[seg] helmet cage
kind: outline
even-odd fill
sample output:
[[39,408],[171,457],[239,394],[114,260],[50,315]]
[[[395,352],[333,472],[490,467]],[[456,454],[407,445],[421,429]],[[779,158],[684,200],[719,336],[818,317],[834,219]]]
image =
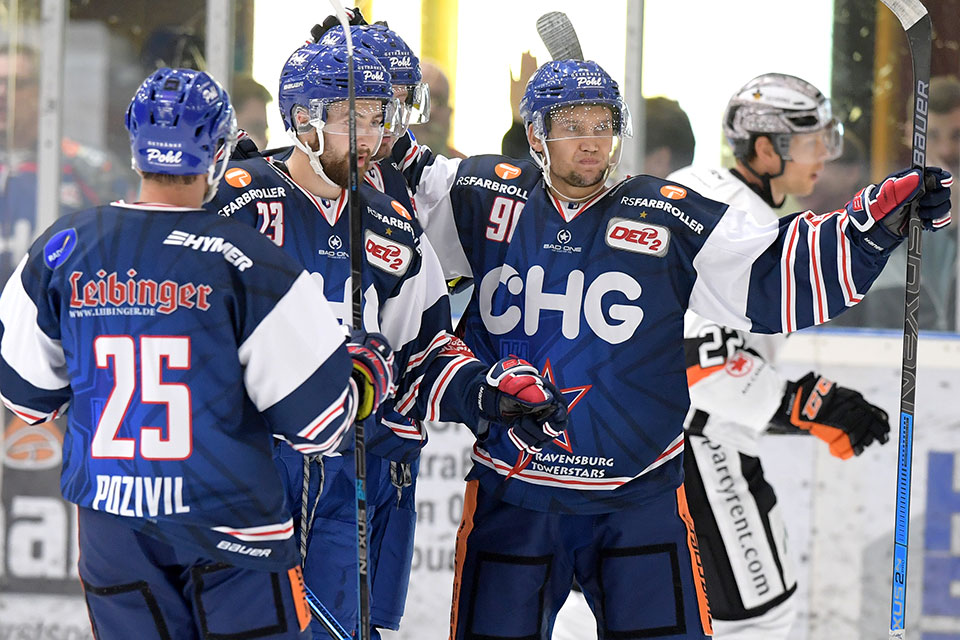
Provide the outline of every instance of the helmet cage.
[[[310,100],[307,107],[298,104],[293,107],[291,118],[294,128],[287,130],[295,146],[306,154],[314,171],[329,185],[339,188],[341,186],[331,181],[323,170],[320,158],[324,150],[324,133],[331,135],[343,135],[348,132],[331,131],[327,128],[328,110],[330,105],[347,101],[343,98],[315,98]],[[399,101],[394,98],[387,100],[377,98],[381,103],[381,123],[376,129],[377,140],[370,153],[375,155],[382,141],[385,130],[390,131],[396,130],[400,125],[402,111]],[[310,133],[314,129],[317,133],[317,150],[313,149],[300,138],[300,134]],[[358,128],[357,135],[365,135]]]

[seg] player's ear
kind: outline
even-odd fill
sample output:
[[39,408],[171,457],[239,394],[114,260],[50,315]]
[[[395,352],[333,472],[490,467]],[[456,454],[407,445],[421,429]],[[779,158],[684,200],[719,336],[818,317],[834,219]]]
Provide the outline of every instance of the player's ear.
[[759,135],[754,142],[754,151],[756,156],[756,160],[762,169],[770,166],[770,170],[774,171],[778,170],[780,163],[779,155],[771,139],[765,135]]
[[543,146],[541,141],[534,135],[533,130],[533,123],[528,123],[526,128],[526,132],[528,143],[532,149],[536,152],[541,153],[543,152]]

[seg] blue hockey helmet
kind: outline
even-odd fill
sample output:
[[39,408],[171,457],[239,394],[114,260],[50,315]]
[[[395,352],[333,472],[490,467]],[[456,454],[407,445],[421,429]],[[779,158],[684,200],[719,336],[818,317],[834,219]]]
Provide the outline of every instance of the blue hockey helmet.
[[[324,119],[326,105],[348,99],[348,82],[347,49],[345,44],[329,46],[318,43],[308,43],[295,50],[285,63],[281,73],[278,101],[282,119],[287,132],[305,132],[304,123],[296,120],[294,110],[299,107],[307,111],[312,119],[317,118]],[[390,74],[377,59],[368,52],[358,48],[354,50],[353,62],[356,100],[376,99],[388,104],[393,100]]]
[[[420,62],[409,46],[393,31],[381,24],[351,26],[351,35],[355,46],[370,53],[390,72],[395,97],[405,93],[401,101],[403,110],[399,132],[390,132],[401,136],[409,124],[424,124],[429,120],[430,106],[428,85],[422,81]],[[329,46],[345,44],[345,39],[342,27],[336,26],[328,31],[321,40],[321,44]]]
[[237,137],[236,118],[227,93],[207,72],[184,69],[161,68],[145,79],[135,94],[127,110],[125,121],[131,145],[133,168],[145,172],[176,175],[193,175],[208,174],[208,183],[212,180],[219,148],[225,146],[225,152],[219,157],[228,157]]
[[529,80],[520,103],[520,113],[525,125],[534,123],[536,132],[546,139],[549,116],[556,108],[575,105],[602,105],[610,108],[613,113],[614,136],[632,137],[632,125],[629,110],[621,95],[618,85],[600,65],[593,61],[575,60],[555,60],[542,65]]
[[[346,44],[329,46],[318,43],[309,43],[298,48],[288,59],[281,72],[278,102],[285,129],[296,147],[306,154],[314,171],[330,185],[337,186],[324,172],[320,160],[324,146],[324,132],[330,105],[348,100],[349,69],[347,63],[348,56]],[[385,127],[394,130],[398,125],[400,108],[393,96],[389,73],[378,60],[367,51],[354,47],[353,60],[355,95],[358,101],[379,100],[377,140],[371,151],[376,154]],[[318,132],[316,150],[299,138],[298,134],[309,133],[313,128]]]
[[[520,103],[520,114],[526,126],[532,126],[533,134],[543,145],[543,152],[538,152],[531,148],[530,153],[543,170],[546,185],[552,187],[549,169],[551,163],[546,141],[560,138],[592,137],[613,136],[608,167],[603,176],[604,181],[618,164],[622,148],[619,141],[632,135],[632,123],[629,109],[623,99],[617,83],[596,62],[572,59],[551,61],[540,67],[529,80]],[[574,108],[597,106],[610,110],[610,116],[594,120],[586,130],[581,123],[573,121]],[[597,190],[603,188],[603,180]]]

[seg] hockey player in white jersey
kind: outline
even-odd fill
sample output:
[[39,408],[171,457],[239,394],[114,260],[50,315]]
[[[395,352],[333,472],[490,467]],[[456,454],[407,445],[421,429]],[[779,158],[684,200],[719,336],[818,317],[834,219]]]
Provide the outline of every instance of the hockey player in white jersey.
[[[392,152],[416,192],[418,211],[449,277],[472,276],[477,284],[463,319],[464,340],[481,359],[515,352],[541,369],[570,399],[569,427],[560,434],[530,430],[519,441],[495,435],[475,444],[457,547],[451,638],[517,637],[550,638],[554,618],[576,577],[594,613],[599,637],[702,638],[711,631],[695,534],[682,485],[683,421],[689,407],[683,346],[683,315],[688,307],[736,329],[770,333],[787,332],[826,321],[855,303],[880,271],[890,250],[902,241],[905,205],[920,195],[921,171],[905,170],[856,194],[846,206],[827,214],[804,212],[764,224],[746,212],[709,199],[677,183],[639,175],[608,188],[604,182],[618,159],[620,138],[630,134],[629,112],[612,78],[593,61],[557,60],[542,66],[528,82],[521,107],[534,162],[487,155],[454,162],[399,140]],[[918,205],[926,229],[948,222],[950,175],[928,168],[929,186]]]
[[[760,459],[759,437],[773,424],[789,430],[806,430],[828,442],[832,454],[845,460],[861,453],[869,444],[888,441],[889,424],[886,413],[861,396],[811,372],[797,381],[786,381],[771,364],[785,338],[727,328],[687,310],[684,335],[691,408],[686,421],[685,488],[699,536],[716,638],[774,640],[787,638],[795,616],[796,575],[779,506],[772,486],[765,480]],[[737,161],[735,169],[685,167],[668,177],[712,198],[748,212],[760,223],[775,223],[786,195],[809,195],[827,163],[841,155],[842,126],[832,115],[830,102],[814,85],[794,76],[769,72],[750,81],[731,98],[723,116],[723,128]],[[804,406],[802,412],[793,411],[797,402]],[[808,401],[822,403],[815,410]]]

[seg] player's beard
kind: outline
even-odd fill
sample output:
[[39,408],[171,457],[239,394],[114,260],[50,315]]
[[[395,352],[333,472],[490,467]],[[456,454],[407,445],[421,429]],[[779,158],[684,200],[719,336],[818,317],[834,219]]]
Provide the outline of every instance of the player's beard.
[[[350,187],[349,155],[343,156],[338,156],[326,150],[320,155],[320,161],[324,171],[328,178],[342,188],[346,189]],[[358,164],[358,173],[362,176],[369,167],[370,161],[370,156],[368,155],[366,160],[362,164]]]
[[581,188],[592,187],[604,181],[609,164],[601,168],[599,168],[595,176],[589,176],[574,170],[569,171],[566,175],[561,176],[564,182],[571,186]]

